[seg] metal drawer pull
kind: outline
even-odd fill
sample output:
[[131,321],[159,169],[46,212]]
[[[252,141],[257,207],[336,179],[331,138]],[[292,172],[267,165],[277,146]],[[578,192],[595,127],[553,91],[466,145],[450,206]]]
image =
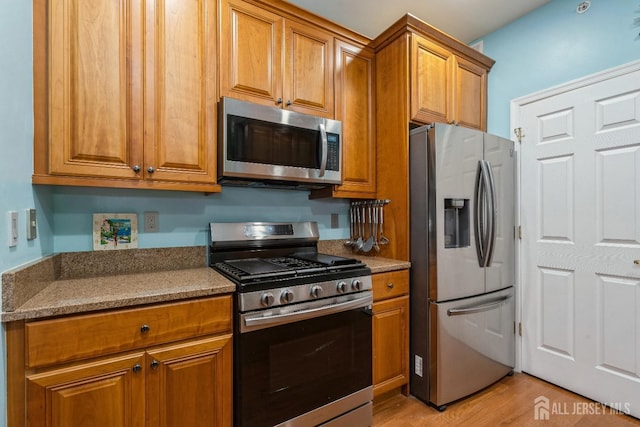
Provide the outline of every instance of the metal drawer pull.
[[140,327],[140,332],[144,334],[144,333],[148,333],[150,330],[150,326],[145,324]]
[[389,289],[393,289],[394,288],[394,284],[393,282],[389,282],[387,285],[387,286]]
[[141,371],[142,370],[142,366],[140,364],[136,364],[132,367],[132,371],[136,373]]
[[447,309],[447,315],[452,316],[469,314],[487,311],[491,310],[503,304],[503,303],[512,296],[507,296],[494,300],[476,306],[461,308]]
[[153,369],[157,369],[159,365],[159,362],[157,360],[153,360],[150,365],[151,368]]

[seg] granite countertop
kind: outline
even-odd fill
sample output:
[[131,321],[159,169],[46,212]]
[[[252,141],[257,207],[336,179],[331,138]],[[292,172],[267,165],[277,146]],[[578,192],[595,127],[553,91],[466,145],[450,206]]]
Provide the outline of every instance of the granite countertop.
[[[117,251],[64,253],[50,256],[4,273],[2,277],[2,322],[25,320],[131,306],[230,293],[235,291],[235,284],[206,265],[206,247],[187,247],[183,248],[140,249]],[[321,252],[361,259],[376,273],[409,268],[409,262],[353,254],[345,250],[340,241],[319,241],[319,248]]]

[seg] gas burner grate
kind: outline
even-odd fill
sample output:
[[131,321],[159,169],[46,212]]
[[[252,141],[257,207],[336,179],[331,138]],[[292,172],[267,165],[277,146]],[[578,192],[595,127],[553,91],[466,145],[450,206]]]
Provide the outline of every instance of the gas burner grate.
[[304,260],[298,258],[288,257],[281,257],[277,258],[271,258],[264,260],[270,263],[287,268],[299,270],[305,269],[320,268],[324,267],[322,264],[315,262]]

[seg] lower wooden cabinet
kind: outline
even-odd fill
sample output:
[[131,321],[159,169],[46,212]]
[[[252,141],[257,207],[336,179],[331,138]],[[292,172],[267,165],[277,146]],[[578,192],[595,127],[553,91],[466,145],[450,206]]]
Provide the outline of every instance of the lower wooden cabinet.
[[230,426],[232,418],[232,362],[232,335],[217,337],[164,347],[148,351],[146,357],[146,366],[151,369],[147,371],[147,425],[156,426]]
[[[21,373],[12,372],[9,386],[10,425],[60,427],[65,426],[132,427],[155,426],[230,426],[232,422],[232,350],[231,296],[223,296],[140,308],[72,316],[65,318],[28,322],[22,328],[11,327],[7,339],[9,367],[21,366]],[[131,331],[125,343],[114,343],[105,338],[104,354],[96,354],[78,361],[71,349],[68,354],[53,351],[57,359],[74,361],[39,364],[36,360],[52,360],[46,357],[31,358],[31,364],[26,362],[31,349],[41,348],[38,341],[47,340],[42,335],[28,333],[47,327],[53,321],[63,329],[65,320],[75,328],[83,325],[95,327],[97,320],[105,314],[110,314],[112,319],[134,319],[143,321],[134,328],[121,329],[122,323],[115,321],[113,336],[120,337]],[[200,329],[192,329],[193,321],[180,322],[180,315],[187,307],[195,318],[204,313],[203,309],[217,309],[209,313],[210,321],[203,321]],[[83,342],[70,334],[65,338],[58,338],[64,343],[48,342],[51,348],[66,348],[73,342]],[[119,345],[123,345],[128,351],[112,352]],[[22,347],[26,352],[12,350],[17,346]],[[162,341],[159,336],[170,337]]]
[[376,274],[372,276],[373,282],[373,375],[374,397],[401,386],[403,394],[408,395],[409,367],[409,274],[407,269],[392,272]]
[[145,426],[145,375],[142,369],[145,354],[137,353],[78,365],[27,376],[27,425],[32,426],[105,426]]

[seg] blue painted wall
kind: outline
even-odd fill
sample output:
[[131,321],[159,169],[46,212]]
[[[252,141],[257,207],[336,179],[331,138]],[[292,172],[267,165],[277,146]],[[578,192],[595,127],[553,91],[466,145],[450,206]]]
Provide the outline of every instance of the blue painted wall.
[[640,0],[591,1],[591,7],[583,14],[575,13],[579,0],[554,0],[512,23],[482,38],[484,45],[484,53],[497,61],[489,75],[488,118],[488,131],[509,138],[514,138],[509,122],[511,100],[616,66],[640,59],[640,26],[634,24],[634,19],[640,18]]
[[[308,200],[308,191],[224,187],[223,192],[206,196],[201,193],[84,188],[78,187],[50,187],[53,202],[54,242],[54,252],[81,251],[92,250],[92,214],[108,212],[138,213],[138,246],[142,248],[157,247],[207,245],[207,223],[215,221],[225,222],[236,221],[318,221],[321,240],[341,239],[348,237],[348,200]],[[146,210],[159,212],[159,232],[146,234],[143,230],[143,214]],[[332,213],[338,213],[341,228],[330,229]]]
[[[32,61],[32,7],[30,1],[16,0],[0,0],[0,82],[0,272],[48,254],[53,250],[52,213],[52,197],[45,191],[34,190],[31,185],[33,142]],[[0,341],[0,425],[6,425],[6,354],[4,324]],[[39,237],[31,242],[25,239],[26,228],[25,209],[35,207],[39,212]],[[8,224],[7,211],[19,211],[19,239],[17,247],[8,248]]]

